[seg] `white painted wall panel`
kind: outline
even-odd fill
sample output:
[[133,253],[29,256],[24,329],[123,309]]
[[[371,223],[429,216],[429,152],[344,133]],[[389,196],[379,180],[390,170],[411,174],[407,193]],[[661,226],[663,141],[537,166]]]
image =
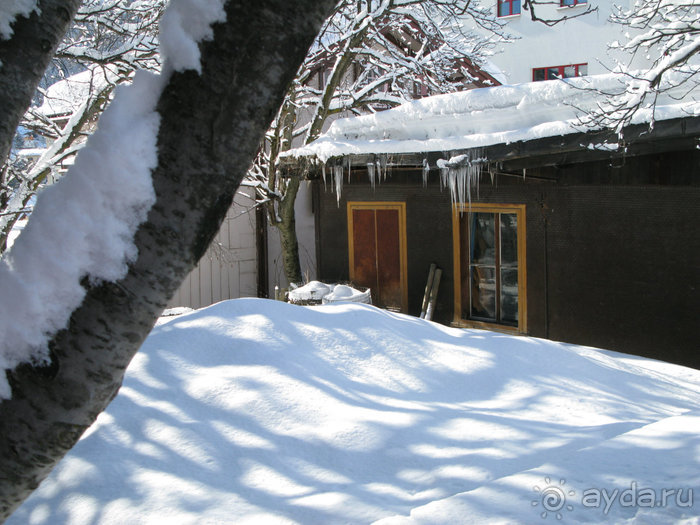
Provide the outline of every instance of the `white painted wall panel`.
[[241,188],[234,201],[234,205],[230,208],[220,230],[215,239],[196,267],[185,280],[170,302],[168,307],[184,306],[195,308],[200,308],[223,300],[241,297],[253,297],[257,295],[257,253],[255,229],[255,212],[253,208],[253,191],[249,188]]

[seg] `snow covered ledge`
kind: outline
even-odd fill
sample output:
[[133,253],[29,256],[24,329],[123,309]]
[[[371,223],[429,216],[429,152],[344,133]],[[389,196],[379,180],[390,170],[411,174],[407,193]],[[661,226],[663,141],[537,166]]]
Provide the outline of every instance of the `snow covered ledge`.
[[[302,165],[321,164],[323,172],[331,171],[339,200],[344,171],[366,166],[371,185],[383,178],[392,164],[391,159],[412,157],[410,162],[400,161],[401,165],[423,166],[424,181],[429,170],[435,166],[440,170],[442,186],[452,190],[452,201],[465,202],[471,200],[471,189],[478,180],[479,172],[502,160],[492,155],[494,146],[532,143],[538,140],[600,132],[603,137],[603,126],[586,119],[586,115],[601,108],[610,93],[625,93],[625,77],[614,74],[593,76],[483,88],[429,97],[407,103],[389,110],[362,116],[335,120],[326,133],[310,144],[282,153],[281,158],[292,167],[297,160]],[[694,93],[689,93],[680,87],[659,95],[655,107],[640,108],[631,120],[631,125],[650,125],[656,121],[700,116],[700,101]],[[605,137],[613,142],[596,141],[576,146],[595,150],[610,151],[617,147],[617,137]]]
[[[161,52],[165,59],[164,73],[160,76],[138,71],[132,85],[118,88],[115,98],[100,119],[97,130],[90,138],[65,177],[39,194],[36,207],[24,231],[0,262],[0,294],[13,300],[0,302],[0,369],[11,369],[24,362],[41,363],[49,361],[48,340],[53,334],[66,326],[71,314],[82,302],[86,291],[80,282],[116,281],[126,275],[129,263],[136,259],[137,253],[133,240],[137,228],[145,219],[155,200],[150,171],[157,166],[157,141],[160,119],[155,107],[171,73],[188,69],[201,70],[198,42],[212,37],[211,24],[225,20],[224,0],[173,0],[164,15],[161,27]],[[0,399],[10,399],[11,391],[4,372],[0,377]]]

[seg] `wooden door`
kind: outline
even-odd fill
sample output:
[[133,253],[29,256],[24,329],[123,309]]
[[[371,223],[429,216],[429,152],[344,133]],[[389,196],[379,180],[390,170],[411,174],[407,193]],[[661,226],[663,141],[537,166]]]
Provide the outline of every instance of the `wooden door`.
[[407,312],[407,302],[405,203],[397,202],[348,202],[348,234],[349,242],[350,278],[356,286],[371,288],[373,304],[389,309]]

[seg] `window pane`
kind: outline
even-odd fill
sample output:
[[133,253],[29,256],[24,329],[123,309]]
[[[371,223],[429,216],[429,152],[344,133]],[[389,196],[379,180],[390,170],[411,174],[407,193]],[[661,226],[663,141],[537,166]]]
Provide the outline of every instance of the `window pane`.
[[568,6],[575,5],[575,0],[561,0],[561,6]]
[[560,78],[561,74],[560,73],[559,67],[556,67],[552,68],[548,68],[547,71],[547,79],[550,80],[556,79]]
[[518,273],[517,269],[501,269],[501,293],[500,297],[501,305],[501,322],[511,324],[517,325],[518,319]]
[[533,77],[534,81],[541,81],[545,80],[545,69],[541,68],[539,69],[534,69],[534,72]]
[[568,78],[575,77],[576,75],[576,67],[574,66],[568,66],[564,67],[564,78]]
[[578,75],[580,76],[584,76],[588,74],[587,65],[588,64],[582,64],[578,66]]
[[510,14],[508,2],[504,1],[500,2],[499,3],[499,16],[507,16]]
[[501,252],[501,266],[505,268],[517,268],[518,264],[517,226],[517,216],[513,213],[502,213],[500,216]]
[[471,278],[471,308],[470,317],[496,321],[496,277],[495,268],[491,268],[482,266],[473,266],[470,268]]
[[521,0],[513,0],[512,5],[512,14],[520,14],[521,10]]
[[470,213],[470,264],[480,264],[495,265],[495,214],[491,213]]

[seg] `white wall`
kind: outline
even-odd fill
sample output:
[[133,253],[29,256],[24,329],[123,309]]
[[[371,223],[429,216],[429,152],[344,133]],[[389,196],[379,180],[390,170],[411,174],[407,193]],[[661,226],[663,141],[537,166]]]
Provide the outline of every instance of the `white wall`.
[[[605,73],[615,65],[614,57],[621,58],[621,55],[609,52],[608,43],[616,40],[624,41],[625,27],[609,22],[613,4],[621,5],[624,9],[628,8],[632,0],[589,0],[589,6],[598,7],[598,11],[578,18],[563,21],[551,27],[532,20],[529,11],[524,11],[519,15],[501,18],[506,24],[506,31],[517,38],[513,43],[499,45],[498,51],[490,60],[499,68],[506,78],[506,83],[512,84],[532,81],[532,68],[588,63],[588,75]],[[556,5],[540,5],[535,9],[539,18],[558,19],[585,11],[586,5],[561,8]],[[496,0],[484,0],[493,2],[495,11]]]
[[169,307],[186,306],[193,308],[200,308],[222,300],[244,297],[255,297],[257,293],[257,254],[255,228],[256,217],[251,196],[254,192],[249,188],[241,187],[234,200],[234,205],[230,208],[219,232],[197,266],[187,277],[169,304]]

